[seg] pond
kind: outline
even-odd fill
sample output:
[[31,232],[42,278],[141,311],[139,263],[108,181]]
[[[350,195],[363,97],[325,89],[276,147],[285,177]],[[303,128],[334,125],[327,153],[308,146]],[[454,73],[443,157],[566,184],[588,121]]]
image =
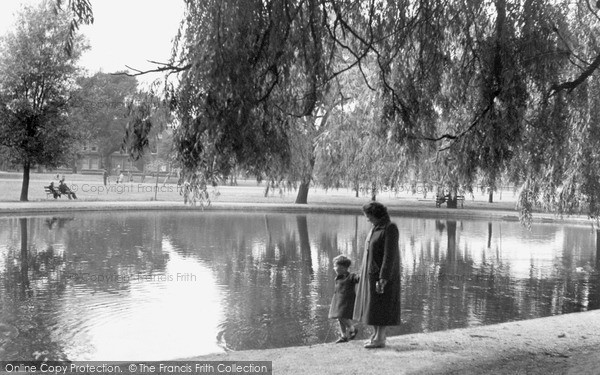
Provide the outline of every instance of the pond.
[[[363,245],[370,226],[362,216],[353,215],[170,211],[146,211],[142,212],[90,213],[28,218],[0,217],[0,357],[4,359],[99,360],[168,360],[230,350],[257,349],[316,344],[336,340],[337,324],[327,318],[335,275],[330,261],[341,252],[356,260],[351,269],[358,272]],[[400,229],[403,325],[390,331],[393,335],[483,325],[600,308],[600,246],[597,232],[589,226],[534,224],[529,231],[516,222],[499,221],[439,220],[425,218],[391,217]],[[366,338],[370,334],[363,328],[358,338]]]

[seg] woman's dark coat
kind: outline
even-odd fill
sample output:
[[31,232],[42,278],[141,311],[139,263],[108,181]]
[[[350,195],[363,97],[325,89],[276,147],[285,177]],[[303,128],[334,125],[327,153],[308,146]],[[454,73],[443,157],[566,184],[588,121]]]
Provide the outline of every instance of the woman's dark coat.
[[[401,291],[400,276],[399,232],[396,225],[388,220],[374,226],[370,234],[367,238],[366,247],[362,260],[360,281],[358,287],[353,319],[369,325],[380,326],[389,326],[400,325],[401,308],[400,295]],[[380,278],[388,281],[383,294],[379,294],[375,291],[376,283]]]
[[330,307],[328,318],[337,318],[352,319],[356,296],[355,287],[359,279],[357,275],[353,273],[346,272],[345,274],[337,275],[335,282],[335,288]]

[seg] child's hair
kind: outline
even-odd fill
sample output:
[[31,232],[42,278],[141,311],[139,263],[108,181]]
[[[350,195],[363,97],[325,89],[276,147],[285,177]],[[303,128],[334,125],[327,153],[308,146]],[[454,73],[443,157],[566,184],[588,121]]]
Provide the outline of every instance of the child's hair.
[[349,258],[343,255],[338,255],[333,259],[333,263],[334,265],[338,264],[344,267],[349,268],[352,262]]

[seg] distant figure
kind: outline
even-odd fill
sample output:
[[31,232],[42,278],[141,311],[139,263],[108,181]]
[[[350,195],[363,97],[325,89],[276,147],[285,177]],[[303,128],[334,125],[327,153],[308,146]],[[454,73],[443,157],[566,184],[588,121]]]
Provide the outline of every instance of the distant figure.
[[124,178],[124,176],[123,172],[120,172],[119,176],[118,177],[117,183],[122,183]]
[[61,194],[65,194],[67,195],[69,199],[77,199],[76,194],[72,191],[71,190],[64,181],[65,180],[64,175],[63,177],[60,181],[60,183],[58,189]]
[[52,193],[55,200],[56,199],[61,195],[57,188],[55,187],[54,182],[55,181],[51,181],[49,185],[49,189]]
[[350,273],[348,270],[351,264],[351,260],[342,254],[333,259],[333,265],[336,273],[335,288],[330,307],[328,318],[332,319],[337,318],[339,323],[341,335],[335,343],[343,343],[356,338],[357,330],[352,321],[356,294],[355,287],[359,281],[359,277],[354,273]]
[[104,168],[103,171],[103,180],[104,186],[107,186],[108,180],[108,176],[109,176],[108,172],[106,168]]

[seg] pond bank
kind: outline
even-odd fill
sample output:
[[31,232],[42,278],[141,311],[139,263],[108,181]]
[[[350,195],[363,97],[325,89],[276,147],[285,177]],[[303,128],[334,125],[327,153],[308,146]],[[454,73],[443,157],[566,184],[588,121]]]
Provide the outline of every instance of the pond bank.
[[[316,203],[305,204],[249,202],[229,202],[217,201],[206,207],[184,205],[181,201],[109,201],[57,200],[22,202],[0,202],[0,215],[34,215],[71,212],[96,211],[162,210],[233,210],[279,212],[288,213],[351,213],[362,214],[361,207],[367,200],[357,200],[354,202]],[[519,213],[514,209],[514,205],[505,203],[491,204],[476,202],[470,203],[468,207],[458,209],[436,208],[434,202],[427,200],[406,200],[381,200],[388,208],[391,215],[402,216],[447,219],[465,219],[519,221]],[[585,215],[575,215],[562,217],[548,213],[534,213],[533,222],[561,223],[590,225],[592,221]]]
[[386,348],[373,350],[364,349],[360,341],[341,344],[328,343],[306,347],[297,347],[233,352],[189,358],[185,360],[216,361],[273,361],[273,374],[391,374],[586,374],[597,374],[600,368],[600,357],[598,353],[600,346],[600,311],[589,311],[529,320],[452,330],[390,337]]
[[[21,186],[20,175],[0,172],[0,186],[5,193],[0,199],[0,214],[9,215],[13,214],[20,215],[52,214],[56,212],[138,210],[201,210],[201,207],[191,207],[183,204],[183,200],[177,185],[163,181],[133,182],[104,186],[100,177],[92,175],[69,174],[67,179],[72,190],[77,192],[78,200],[69,200],[65,198],[53,199],[45,194],[43,187],[54,178],[53,174],[35,173],[31,175],[29,194],[29,202],[18,202]],[[351,213],[361,213],[360,207],[371,198],[364,190],[357,196],[356,192],[345,188],[335,189],[311,188],[308,198],[308,204],[294,204],[297,191],[288,189],[270,189],[267,194],[266,185],[252,180],[238,180],[236,186],[222,185],[210,190],[212,203],[208,210],[239,210],[302,213],[318,212]],[[494,203],[488,203],[489,193],[477,190],[467,195],[462,208],[450,209],[444,207],[436,208],[435,195],[422,189],[413,190],[412,186],[404,185],[393,191],[380,192],[376,199],[388,207],[392,214],[398,216],[450,219],[471,219],[519,221],[519,213],[516,209],[517,193],[510,188],[499,189],[494,195]],[[533,222],[560,222],[589,225],[591,222],[586,215],[558,216],[551,213],[535,212],[533,216]]]

